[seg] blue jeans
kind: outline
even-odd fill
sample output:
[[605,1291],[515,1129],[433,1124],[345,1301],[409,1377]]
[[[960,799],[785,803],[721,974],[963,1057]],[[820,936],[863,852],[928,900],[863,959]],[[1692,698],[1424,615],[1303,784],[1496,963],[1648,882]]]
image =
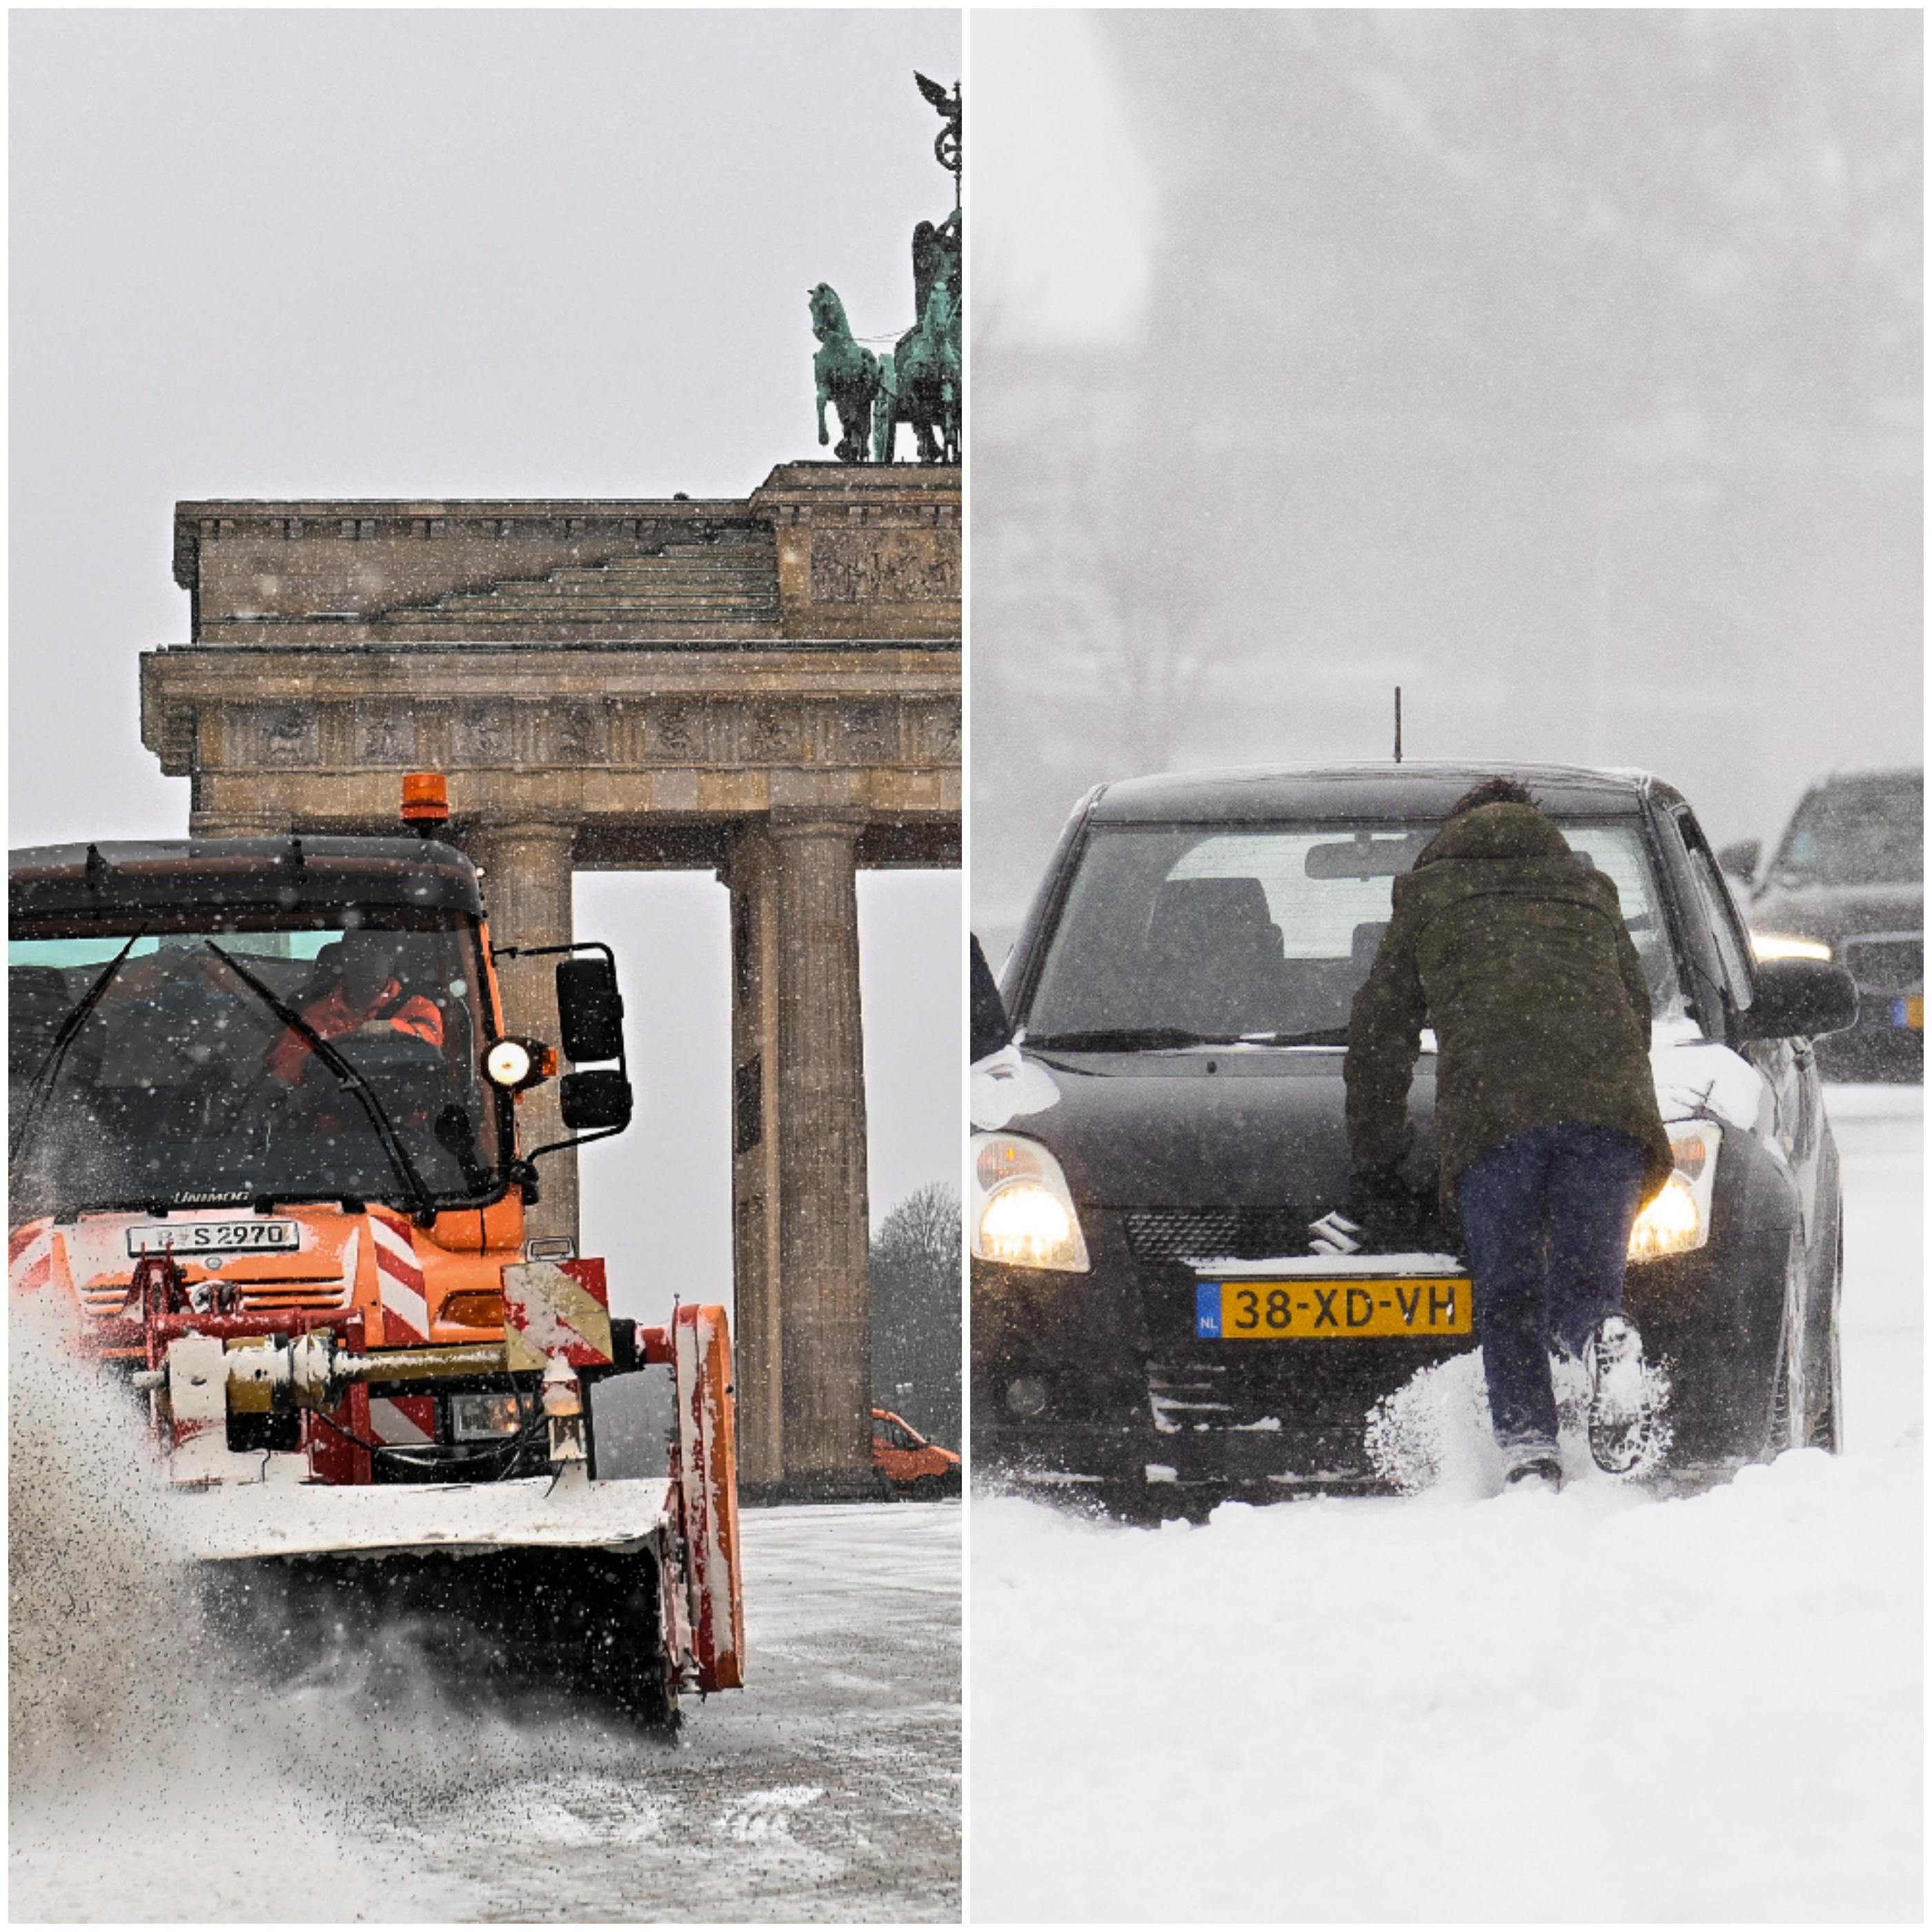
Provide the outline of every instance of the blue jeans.
[[1646,1163],[1642,1147],[1631,1136],[1609,1127],[1568,1121],[1528,1131],[1484,1150],[1456,1178],[1457,1202],[1474,1277],[1477,1320],[1495,1437],[1504,1448],[1556,1442],[1557,1420],[1549,1358],[1552,1342],[1578,1354],[1598,1321],[1620,1308],[1629,1235],[1640,1200]]

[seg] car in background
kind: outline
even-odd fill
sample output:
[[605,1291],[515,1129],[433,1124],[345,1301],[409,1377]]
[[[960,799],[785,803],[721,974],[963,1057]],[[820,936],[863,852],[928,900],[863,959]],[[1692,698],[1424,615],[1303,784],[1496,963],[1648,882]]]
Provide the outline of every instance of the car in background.
[[1724,848],[1720,862],[1747,887],[1744,912],[1757,957],[1832,960],[1850,971],[1860,994],[1857,1025],[1820,1044],[1820,1062],[1828,1079],[1922,1079],[1924,1076],[1924,789],[1922,768],[1834,772],[1814,783],[1802,797],[1760,877],[1758,841]]
[[922,1500],[959,1492],[962,1485],[962,1459],[958,1454],[931,1442],[893,1412],[874,1408],[872,1412],[873,1467],[895,1495]]
[[[1376,1486],[1384,1479],[1364,1438],[1369,1412],[1422,1370],[1476,1347],[1460,1231],[1438,1204],[1416,1256],[1334,1261],[1310,1253],[1310,1224],[1344,1199],[1350,1175],[1342,1070],[1352,998],[1379,949],[1396,875],[1407,872],[1458,797],[1494,766],[1406,764],[1246,770],[1151,778],[1096,787],[1071,815],[1000,980],[1004,1042],[974,1065],[970,1192],[973,1437],[980,1467],[998,1477],[1162,1504]],[[1683,796],[1651,776],[1547,766],[1512,769],[1580,854],[1612,878],[1652,994],[1654,1076],[1677,1168],[1633,1229],[1625,1305],[1672,1376],[1673,1468],[1729,1468],[1789,1446],[1839,1442],[1840,1175],[1812,1041],[1852,1020],[1854,993],[1842,970],[1808,958],[1755,958],[1714,854]],[[1411,1095],[1410,1189],[1435,1202],[1434,1040],[1425,1031]]]

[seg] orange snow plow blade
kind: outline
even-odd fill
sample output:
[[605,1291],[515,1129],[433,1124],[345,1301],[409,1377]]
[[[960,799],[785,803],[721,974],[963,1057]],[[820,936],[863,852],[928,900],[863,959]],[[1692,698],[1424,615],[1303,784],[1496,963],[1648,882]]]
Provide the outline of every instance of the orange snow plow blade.
[[735,1457],[734,1384],[728,1321],[721,1306],[686,1305],[675,1311],[672,1332],[679,1408],[674,1483],[681,1498],[692,1645],[699,1687],[706,1692],[742,1687],[744,1648]]

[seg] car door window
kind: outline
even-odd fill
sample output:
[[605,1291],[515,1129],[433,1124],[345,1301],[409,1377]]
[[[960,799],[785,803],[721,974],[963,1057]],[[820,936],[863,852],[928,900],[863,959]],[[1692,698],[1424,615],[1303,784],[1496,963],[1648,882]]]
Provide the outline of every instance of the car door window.
[[1719,954],[1734,1006],[1741,1012],[1749,1006],[1754,994],[1749,952],[1728,886],[1700,833],[1687,818],[1679,817],[1678,824],[1699,892],[1702,910]]

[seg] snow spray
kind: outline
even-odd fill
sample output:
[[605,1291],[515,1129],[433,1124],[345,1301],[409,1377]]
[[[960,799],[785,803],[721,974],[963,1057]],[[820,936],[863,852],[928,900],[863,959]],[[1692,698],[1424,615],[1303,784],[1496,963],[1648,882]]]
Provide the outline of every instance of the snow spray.
[[[1405,1495],[1433,1490],[1472,1500],[1496,1493],[1502,1487],[1505,1465],[1492,1434],[1480,1352],[1472,1351],[1418,1370],[1403,1386],[1377,1402],[1365,1424],[1365,1449],[1377,1476]],[[1672,1441],[1667,1406],[1672,1384],[1666,1363],[1646,1362],[1643,1404],[1650,1420],[1642,1453],[1631,1470],[1611,1478],[1597,1469],[1588,1448],[1585,1420],[1588,1396],[1588,1374],[1580,1360],[1559,1354],[1551,1359],[1558,1418],[1558,1449],[1567,1482],[1582,1480],[1634,1481],[1654,1473],[1661,1466]]]
[[370,1848],[338,1825],[340,1787],[314,1773],[321,1754],[335,1771],[360,1759],[365,1723],[344,1703],[327,1714],[266,1696],[228,1648],[169,1531],[167,1485],[151,1450],[140,1400],[118,1378],[73,1351],[69,1312],[51,1294],[14,1298],[9,1327],[9,1915],[15,1918],[158,1919],[387,1917],[410,1903],[407,1888],[377,1876]]

